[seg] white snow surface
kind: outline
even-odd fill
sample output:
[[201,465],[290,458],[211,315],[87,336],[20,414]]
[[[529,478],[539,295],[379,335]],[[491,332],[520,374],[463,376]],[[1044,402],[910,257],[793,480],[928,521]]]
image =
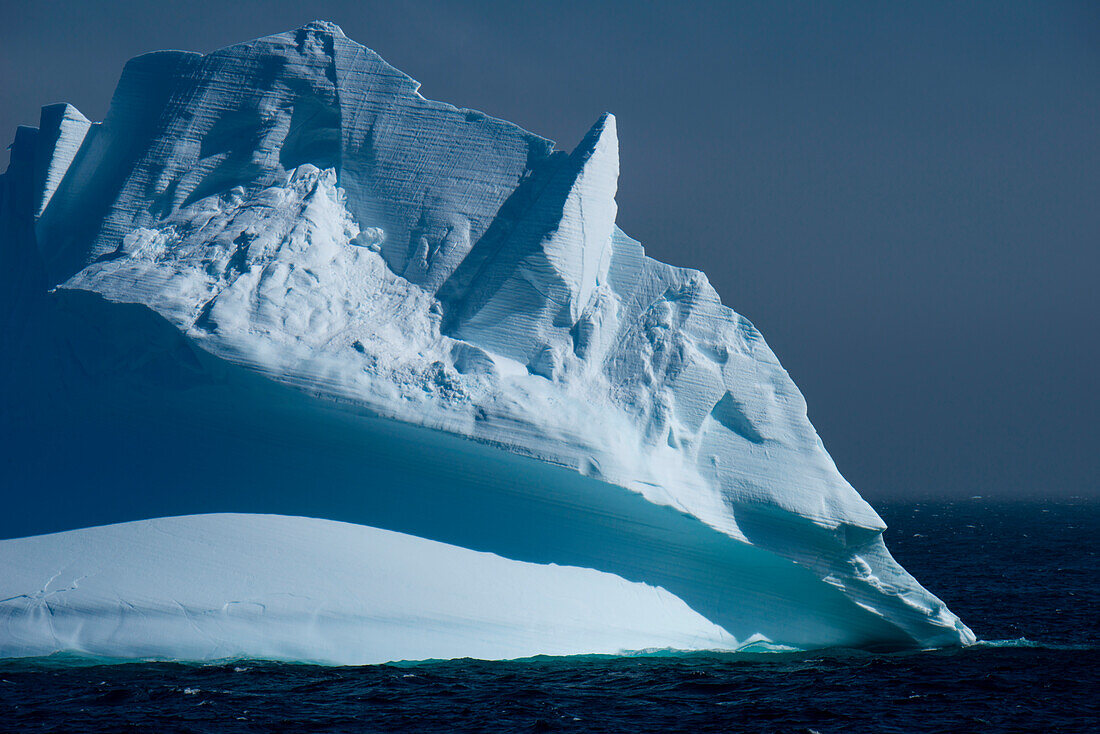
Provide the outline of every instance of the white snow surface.
[[[422,98],[415,82],[326,22],[314,24],[212,53],[158,52],[128,63],[105,122],[88,125],[73,108],[48,108],[33,146],[13,147],[11,177],[19,159],[34,172],[33,244],[46,281],[59,292],[89,291],[117,304],[139,304],[155,311],[205,353],[300,391],[321,404],[443,431],[572,470],[699,521],[723,536],[799,567],[884,623],[883,643],[935,645],[973,642],[972,632],[892,560],[881,541],[882,521],[838,471],[810,423],[802,396],[754,326],[723,304],[703,273],[658,263],[615,225],[618,148],[615,117],[603,115],[570,155],[510,123]],[[398,657],[446,657],[421,648]],[[250,528],[275,520],[240,520]],[[803,647],[815,643],[792,629]]]
[[318,519],[265,515],[216,514],[155,519],[0,542],[0,565],[8,570],[0,579],[0,657],[42,656],[60,652],[96,657],[204,661],[243,658],[353,665],[437,658],[508,659],[543,654],[612,654],[657,649],[737,649],[738,641],[666,591],[591,569],[524,563],[395,532]]

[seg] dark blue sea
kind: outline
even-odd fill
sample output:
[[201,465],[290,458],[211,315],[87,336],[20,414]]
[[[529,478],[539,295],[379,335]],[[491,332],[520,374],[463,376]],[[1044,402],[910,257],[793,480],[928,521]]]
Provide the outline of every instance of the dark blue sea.
[[986,642],[968,649],[885,654],[845,650],[790,654],[698,654],[657,657],[546,658],[511,662],[456,661],[354,668],[331,668],[243,661],[219,665],[133,663],[109,665],[55,659],[0,663],[0,731],[53,732],[213,732],[419,731],[594,732],[643,731],[857,732],[1100,731],[1100,503],[999,504],[974,499],[960,502],[886,505],[878,508],[890,527],[886,542],[900,562],[953,609]]

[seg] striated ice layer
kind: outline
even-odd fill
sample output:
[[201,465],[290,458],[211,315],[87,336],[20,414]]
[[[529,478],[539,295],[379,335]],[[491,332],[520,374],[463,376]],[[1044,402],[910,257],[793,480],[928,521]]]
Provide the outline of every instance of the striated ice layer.
[[[582,566],[665,589],[736,639],[762,638],[794,647],[948,645],[972,642],[972,632],[893,561],[882,542],[883,523],[837,470],[807,418],[805,401],[753,325],[725,306],[702,273],[656,262],[615,225],[618,152],[615,117],[604,114],[570,154],[512,124],[422,98],[412,80],[325,22],[203,55],[176,51],[145,55],[127,64],[105,122],[88,125],[72,108],[45,108],[41,130],[20,128],[2,189],[3,285],[9,337],[21,357],[4,366],[4,442],[22,457],[8,469],[11,482],[70,484],[89,508],[85,524],[224,510],[313,515],[385,528],[525,562]],[[77,461],[63,466],[36,458],[33,445],[61,442]],[[80,526],[37,524],[34,532]],[[52,515],[45,499],[33,517]]]

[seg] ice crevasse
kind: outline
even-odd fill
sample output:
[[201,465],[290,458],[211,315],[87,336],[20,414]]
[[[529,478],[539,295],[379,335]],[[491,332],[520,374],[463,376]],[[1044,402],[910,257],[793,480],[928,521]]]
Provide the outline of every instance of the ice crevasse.
[[208,659],[249,657],[340,663],[469,656],[487,658],[661,649],[808,649],[835,646],[898,648],[969,644],[973,633],[892,559],[882,540],[883,522],[839,473],[808,420],[802,396],[752,324],[723,304],[703,273],[657,262],[615,225],[618,148],[615,117],[603,114],[570,154],[511,123],[421,97],[417,83],[327,22],[202,54],[163,50],[128,62],[103,122],[91,122],[68,104],[44,107],[39,128],[19,128],[0,187],[0,327],[9,353],[0,366],[0,476],[10,510],[0,522],[0,657],[70,653],[122,658]]

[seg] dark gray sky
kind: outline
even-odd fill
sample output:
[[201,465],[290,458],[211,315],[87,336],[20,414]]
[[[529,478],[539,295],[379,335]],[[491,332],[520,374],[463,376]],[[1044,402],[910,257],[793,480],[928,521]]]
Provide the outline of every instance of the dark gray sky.
[[859,3],[431,2],[409,3],[189,0],[185,2],[0,2],[0,135],[10,140],[17,124],[36,124],[39,105],[68,100],[93,119],[102,119],[122,66],[133,55],[166,47],[204,51],[327,18],[423,83],[422,94],[511,120],[571,148],[604,109],[617,114],[622,160],[618,223],[659,259],[704,270],[727,303],[756,323],[808,399],[811,417],[844,475],[870,500],[928,495],[1021,497],[1100,496],[1100,296],[1100,3]]

